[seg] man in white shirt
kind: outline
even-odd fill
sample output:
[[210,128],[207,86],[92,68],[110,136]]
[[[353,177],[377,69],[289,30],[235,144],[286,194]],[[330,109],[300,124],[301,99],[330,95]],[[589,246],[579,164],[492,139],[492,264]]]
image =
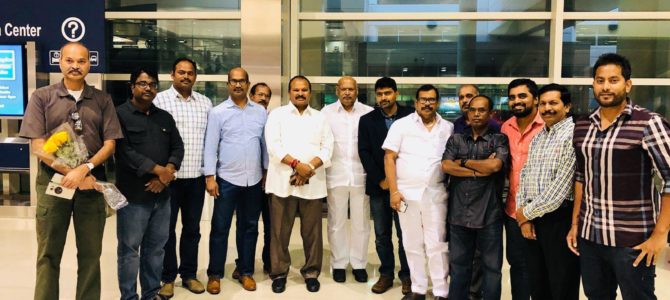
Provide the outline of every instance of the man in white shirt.
[[403,243],[407,256],[412,284],[412,292],[406,295],[403,300],[415,299],[424,300],[428,286],[427,272],[429,273],[433,286],[434,299],[445,299],[449,296],[447,283],[448,267],[446,233],[447,193],[444,182],[445,176],[441,169],[441,161],[447,140],[453,132],[453,124],[443,119],[436,113],[439,101],[439,93],[433,85],[423,85],[417,91],[415,103],[416,112],[395,122],[391,127],[382,148],[385,149],[385,172],[389,184],[391,207],[398,212],[403,235]]
[[333,149],[333,135],[324,115],[309,106],[311,94],[311,84],[306,77],[298,75],[289,80],[289,93],[290,103],[274,110],[270,113],[265,129],[265,135],[270,162],[268,167],[266,183],[266,192],[273,195],[270,207],[271,213],[271,270],[270,275],[273,280],[272,287],[273,292],[280,293],[284,291],[291,260],[288,249],[291,232],[296,215],[300,215],[301,233],[305,255],[305,264],[300,271],[305,280],[308,291],[317,292],[321,286],[317,278],[321,271],[323,251],[321,209],[321,199],[327,196],[325,168],[329,167]]
[[[205,291],[203,284],[197,280],[198,245],[200,240],[200,221],[204,204],[205,188],[205,179],[201,170],[203,158],[204,138],[207,125],[207,115],[212,106],[211,99],[193,90],[197,75],[197,65],[193,60],[186,58],[178,58],[173,64],[173,69],[171,75],[173,83],[170,89],[158,93],[154,101],[154,105],[170,113],[173,117],[184,144],[185,152],[181,168],[175,175],[177,179],[171,183],[171,216],[168,240],[164,248],[165,253],[163,266],[162,279],[163,285],[159,294],[168,298],[174,295],[174,282],[178,273],[182,279],[182,285],[191,292],[198,294]],[[178,215],[181,210],[182,227],[180,240],[179,259],[180,264],[177,263],[176,242],[175,229]]]
[[[367,254],[370,232],[370,207],[369,198],[365,193],[365,173],[358,154],[358,126],[360,117],[373,110],[370,106],[360,103],[357,98],[358,90],[356,80],[348,75],[339,79],[336,89],[338,101],[324,107],[321,111],[325,116],[332,130],[335,141],[331,167],[326,169],[328,193],[327,201],[328,205],[328,238],[331,249],[331,263],[333,279],[337,282],[344,282],[346,278],[345,268],[350,262],[355,280],[359,282],[367,282],[368,275],[365,269],[367,262]],[[350,211],[350,229],[346,223]]]

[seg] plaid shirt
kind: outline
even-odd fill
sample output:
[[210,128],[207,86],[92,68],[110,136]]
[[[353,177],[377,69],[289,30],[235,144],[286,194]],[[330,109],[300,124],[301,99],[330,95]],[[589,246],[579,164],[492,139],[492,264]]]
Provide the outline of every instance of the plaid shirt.
[[523,212],[526,217],[531,220],[557,210],[565,200],[572,200],[572,191],[575,166],[575,152],[572,144],[574,125],[572,118],[566,118],[549,129],[545,126],[533,139],[529,148],[529,156],[520,174],[520,182],[516,196],[517,207],[524,207]]
[[191,96],[186,100],[171,86],[168,90],[158,93],[152,104],[162,109],[167,111],[172,115],[176,122],[177,127],[184,143],[185,152],[180,171],[176,172],[176,177],[180,179],[191,178],[196,178],[202,175],[204,140],[207,124],[208,111],[212,108],[212,103],[209,98],[192,90]]
[[653,180],[653,170],[657,171],[663,180],[662,193],[670,193],[670,126],[664,118],[637,105],[633,106],[628,99],[628,104],[623,111],[608,128],[601,130],[600,108],[596,110],[588,117],[576,122],[573,142],[575,148],[577,160],[575,179],[583,183],[583,197],[580,209],[579,232],[582,238],[602,245],[621,247],[632,247],[648,239],[655,227],[659,211],[660,195],[655,188]]

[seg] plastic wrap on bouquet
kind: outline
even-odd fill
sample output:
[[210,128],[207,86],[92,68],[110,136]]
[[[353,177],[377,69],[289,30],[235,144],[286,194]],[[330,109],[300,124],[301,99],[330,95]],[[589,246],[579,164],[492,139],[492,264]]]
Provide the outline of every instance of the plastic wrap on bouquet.
[[66,166],[70,168],[74,168],[86,162],[89,154],[85,144],[81,136],[76,135],[69,123],[63,123],[54,130],[49,138],[47,139],[42,148],[33,150],[34,152],[39,158],[53,160],[52,167],[56,167],[60,165]]
[[115,210],[118,210],[128,205],[128,202],[126,198],[118,189],[114,184],[107,182],[98,181],[95,186],[96,190],[102,193],[109,207]]

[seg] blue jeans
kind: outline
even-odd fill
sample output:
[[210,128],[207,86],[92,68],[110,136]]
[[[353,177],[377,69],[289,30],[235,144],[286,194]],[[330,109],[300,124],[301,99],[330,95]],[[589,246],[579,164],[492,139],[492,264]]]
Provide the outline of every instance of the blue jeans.
[[[170,184],[171,199],[171,212],[169,232],[169,237],[165,247],[165,255],[163,265],[162,282],[174,282],[178,273],[180,273],[182,279],[189,279],[196,278],[199,242],[201,237],[200,230],[200,222],[204,203],[205,185],[204,175],[198,178],[178,179]],[[177,262],[176,241],[175,227],[181,210],[181,221],[182,227],[179,246],[179,266]]]
[[450,224],[449,259],[451,276],[449,298],[459,300],[464,299],[468,299],[470,283],[472,276],[472,269],[475,250],[478,249],[481,254],[482,287],[483,299],[499,300],[501,296],[502,240],[502,222],[498,221],[483,228],[476,229]]
[[624,300],[633,299],[637,300],[656,299],[654,292],[655,266],[646,267],[646,256],[638,266],[634,268],[633,263],[641,251],[626,247],[613,247],[597,244],[579,237],[578,243],[580,254],[579,258],[585,296],[592,300],[599,300],[603,299],[612,300],[616,299],[616,290],[619,285]]
[[516,220],[505,214],[504,216],[506,243],[506,258],[510,267],[510,275],[512,299],[515,300],[530,300],[530,286],[529,273],[527,263],[528,248],[526,240],[523,236]]
[[239,261],[238,270],[241,275],[252,275],[254,271],[255,252],[258,235],[258,220],[261,212],[262,202],[265,198],[262,191],[260,182],[255,185],[246,187],[237,186],[217,177],[217,182],[219,190],[219,197],[215,198],[209,249],[210,259],[207,273],[209,277],[223,278],[228,246],[228,240],[233,214],[236,210],[237,216],[236,231],[242,231],[242,237],[241,246],[238,245],[239,253]]
[[128,206],[117,211],[117,232],[118,246],[117,250],[118,260],[118,272],[119,286],[122,300],[131,299],[138,299],[137,290],[137,274],[139,269],[142,299],[150,299],[155,296],[159,289],[164,255],[164,246],[168,238],[168,228],[170,220],[170,202],[169,198],[148,202],[129,202]]
[[402,279],[409,278],[410,273],[402,241],[402,233],[397,213],[390,207],[390,202],[388,193],[382,196],[376,195],[370,195],[370,200],[371,214],[374,222],[375,240],[376,251],[381,263],[379,270],[380,274],[394,278],[395,261],[394,250],[392,239],[393,223],[395,222],[396,233],[398,238],[398,252],[400,264],[400,269],[397,276]]

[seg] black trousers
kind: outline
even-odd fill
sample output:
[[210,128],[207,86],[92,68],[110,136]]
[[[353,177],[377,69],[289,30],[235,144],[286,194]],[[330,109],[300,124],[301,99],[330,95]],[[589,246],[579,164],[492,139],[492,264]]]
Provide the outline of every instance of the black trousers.
[[537,240],[526,239],[528,246],[527,264],[529,273],[530,289],[532,299],[557,300],[564,300],[579,299],[580,273],[579,258],[568,249],[566,242],[566,236],[571,226],[572,203],[566,201],[561,207],[554,211],[532,221],[535,228]]

